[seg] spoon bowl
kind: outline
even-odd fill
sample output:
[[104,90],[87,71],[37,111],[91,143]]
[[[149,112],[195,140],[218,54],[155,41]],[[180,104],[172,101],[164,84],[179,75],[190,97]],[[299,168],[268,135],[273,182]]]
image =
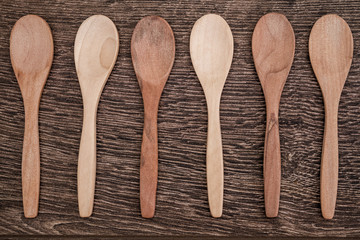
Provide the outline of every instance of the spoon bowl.
[[351,65],[353,54],[353,39],[351,31],[346,22],[340,17],[334,14],[330,14],[324,16],[317,20],[312,29],[309,40],[309,53],[312,66],[322,92],[325,108],[325,122],[320,177],[320,193],[322,214],[325,219],[332,219],[334,215],[337,195],[338,173],[338,128],[337,123],[338,109],[341,93],[345,83]]
[[158,149],[157,120],[158,106],[163,89],[171,71],[174,62],[175,54],[175,39],[171,27],[163,18],[156,16],[146,16],[137,23],[132,36],[131,45],[131,52],[133,65],[141,89],[144,106],[144,125],[140,163],[140,201],[141,213],[144,218],[152,218],[155,212],[157,180],[158,174]]
[[93,15],[84,21],[77,32],[74,48],[74,57],[76,69],[80,85],[83,101],[84,109],[82,133],[81,137],[78,162],[78,196],[79,212],[81,217],[88,217],[92,214],[94,197],[96,174],[96,116],[99,100],[104,87],[117,59],[119,44],[119,36],[115,25],[110,19],[102,15]]
[[22,180],[23,202],[24,214],[26,218],[33,218],[37,216],[38,212],[38,208],[40,184],[40,152],[39,143],[38,116],[40,100],[43,89],[50,71],[53,58],[53,41],[51,31],[49,26],[44,19],[35,15],[28,15],[19,19],[13,27],[10,38],[10,54],[12,66],[20,88],[23,99],[25,112],[25,125],[22,158]]
[[221,16],[214,14],[209,14],[199,18],[193,27],[190,38],[190,50],[192,63],[206,96],[211,95],[214,91],[221,95],[232,62],[233,52],[233,38],[231,30],[226,21]]
[[193,27],[190,38],[190,49],[191,59],[196,73],[204,91],[207,103],[208,113],[208,126],[207,149],[206,162],[208,195],[210,212],[213,217],[222,217],[224,182],[223,158],[219,108],[220,104],[221,94],[232,62],[233,54],[233,38],[231,30],[228,24],[221,16],[214,14],[208,14],[197,20]]
[[281,175],[281,159],[279,129],[278,114],[281,94],[291,67],[293,61],[295,49],[295,38],[293,30],[290,23],[284,15],[276,13],[269,13],[260,18],[254,30],[252,38],[252,52],[256,70],[264,93],[266,105],[266,122],[267,120],[264,149],[264,188],[265,210],[267,217],[276,217],[278,214],[280,195]]

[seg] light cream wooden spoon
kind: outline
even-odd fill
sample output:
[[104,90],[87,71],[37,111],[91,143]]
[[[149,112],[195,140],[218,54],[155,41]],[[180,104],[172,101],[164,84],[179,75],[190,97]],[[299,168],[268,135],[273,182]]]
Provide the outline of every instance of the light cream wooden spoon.
[[158,168],[158,149],[157,126],[157,117],[159,101],[164,87],[170,74],[175,58],[175,41],[172,29],[168,23],[162,18],[158,16],[147,16],[140,20],[136,26],[133,33],[131,43],[131,52],[133,65],[141,89],[144,106],[144,124],[140,164],[140,204],[142,217],[147,218],[151,218],[155,215],[156,195]]
[[263,168],[264,176],[264,188],[265,210],[267,217],[276,217],[278,214],[280,195],[281,175],[281,160],[278,115],[281,94],[291,67],[293,61],[295,49],[295,38],[293,30],[290,23],[284,15],[276,13],[269,13],[260,18],[254,30],[252,41],[252,49],[254,61],[257,73],[259,77],[264,94],[266,103],[266,121],[267,121],[265,138],[264,153],[264,164]]
[[40,153],[39,142],[38,119],[39,107],[41,95],[51,67],[53,58],[53,40],[50,28],[44,19],[35,15],[28,15],[19,19],[13,27],[10,38],[10,53],[11,61],[23,98],[25,113],[25,124],[23,148],[22,159],[22,180],[23,202],[24,214],[26,218],[33,218],[37,216],[38,212],[38,208],[40,184]]
[[222,144],[221,133],[219,108],[222,91],[232,62],[233,54],[233,37],[230,27],[224,19],[218,15],[212,14],[208,14],[197,20],[193,27],[190,38],[190,52],[193,65],[204,91],[207,102],[208,114],[208,126],[207,149],[206,162],[208,195],[210,211],[213,217],[221,217],[222,213],[224,181]]
[[96,114],[100,96],[117,58],[119,46],[119,36],[115,25],[110,19],[102,15],[94,15],[85,20],[80,27],[76,36],[74,48],[74,54],[76,69],[81,89],[84,109],[83,124],[79,153],[78,166],[78,196],[79,212],[81,217],[88,217],[92,214],[94,197],[96,173]]
[[347,77],[351,65],[353,54],[353,39],[351,31],[346,22],[340,16],[333,14],[323,16],[317,20],[312,29],[309,41],[309,51],[311,63],[322,92],[325,108],[325,122],[322,155],[321,166],[320,189],[322,216],[326,219],[332,219],[334,215],[337,195],[338,173],[338,128],[337,123],[338,109],[341,93]]

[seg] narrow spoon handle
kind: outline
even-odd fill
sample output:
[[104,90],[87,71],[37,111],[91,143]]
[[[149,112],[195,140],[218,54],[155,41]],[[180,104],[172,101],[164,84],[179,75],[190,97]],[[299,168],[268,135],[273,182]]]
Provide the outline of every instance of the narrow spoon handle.
[[214,217],[221,217],[222,213],[223,203],[224,175],[223,164],[223,154],[222,147],[221,128],[220,124],[219,103],[220,101],[208,102],[208,124],[207,147],[207,152],[206,161],[208,193],[209,204],[211,215]]
[[265,140],[264,149],[264,188],[265,210],[267,217],[276,217],[278,214],[280,194],[281,172],[281,164],[280,141],[279,133],[278,116],[278,110],[272,111],[267,108],[267,120]]
[[142,217],[147,218],[152,218],[155,212],[156,198],[157,181],[158,175],[158,147],[157,124],[157,107],[153,109],[149,110],[145,107],[144,116],[144,125],[142,143],[141,149],[140,168],[140,201],[141,213]]
[[97,104],[87,104],[84,100],[84,108],[83,125],[81,138],[80,145],[78,163],[78,196],[79,212],[81,217],[89,217],[92,213],[93,207],[95,186],[96,170],[96,118]]
[[320,189],[321,204],[322,214],[325,219],[332,219],[334,215],[336,202],[337,193],[338,175],[338,137],[337,118],[337,114],[338,110],[337,106],[331,109],[325,106],[325,120],[324,135],[321,164],[320,183],[321,184]]
[[27,218],[33,218],[37,216],[38,212],[39,195],[40,185],[40,154],[39,139],[38,120],[39,104],[33,103],[35,104],[25,103],[25,122],[24,137],[22,159],[22,183],[24,215]]

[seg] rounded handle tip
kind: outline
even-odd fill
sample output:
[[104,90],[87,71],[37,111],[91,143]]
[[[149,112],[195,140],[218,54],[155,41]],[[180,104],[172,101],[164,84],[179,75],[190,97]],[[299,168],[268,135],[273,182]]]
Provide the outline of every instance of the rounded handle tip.
[[25,218],[33,218],[37,217],[38,213],[38,211],[34,209],[27,209],[29,210],[25,210],[24,213]]
[[324,205],[325,200],[324,202],[323,200],[321,209],[323,218],[326,219],[330,220],[331,219],[334,217],[335,209],[335,207],[324,206],[325,204]]
[[220,218],[222,215],[222,206],[221,208],[215,209],[210,209],[211,215],[213,218]]
[[269,218],[274,218],[278,216],[278,209],[266,209],[266,217]]
[[80,217],[85,218],[87,218],[91,216],[92,214],[92,209],[86,210],[81,210],[80,208],[79,213]]
[[155,209],[146,208],[142,208],[141,210],[141,214],[143,218],[152,218],[154,217]]

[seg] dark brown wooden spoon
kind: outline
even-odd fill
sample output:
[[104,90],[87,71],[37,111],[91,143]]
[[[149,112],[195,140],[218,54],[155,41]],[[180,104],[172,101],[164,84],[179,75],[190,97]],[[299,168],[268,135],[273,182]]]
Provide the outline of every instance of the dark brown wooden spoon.
[[53,41],[50,28],[44,19],[35,15],[28,15],[19,19],[13,27],[10,38],[10,53],[11,61],[23,98],[25,113],[25,124],[23,148],[22,159],[22,185],[24,214],[26,218],[33,218],[37,216],[38,212],[38,208],[40,184],[40,150],[39,145],[38,114],[41,95],[51,67],[53,58]]
[[157,115],[160,98],[164,87],[172,68],[175,56],[175,42],[173,33],[171,27],[163,18],[156,16],[148,16],[139,21],[134,30],[131,42],[131,51],[133,64],[138,81],[141,89],[144,106],[144,125],[140,165],[140,199],[141,213],[144,218],[150,218],[154,216],[155,210],[156,194],[158,170],[158,148],[157,125]]

